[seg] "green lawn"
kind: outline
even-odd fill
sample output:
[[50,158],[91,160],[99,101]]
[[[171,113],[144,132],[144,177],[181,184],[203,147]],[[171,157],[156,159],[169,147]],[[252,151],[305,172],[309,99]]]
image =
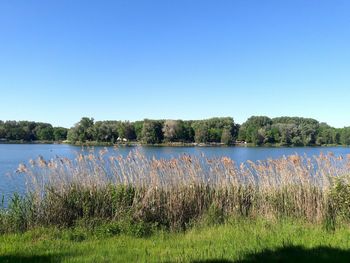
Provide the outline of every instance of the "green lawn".
[[346,226],[331,232],[325,230],[322,226],[306,224],[289,220],[274,223],[263,220],[235,220],[224,225],[192,229],[185,233],[165,233],[159,232],[147,238],[138,238],[124,235],[104,237],[97,233],[89,233],[83,229],[66,230],[48,229],[38,229],[22,234],[13,234],[0,236],[0,262],[264,262],[268,261],[283,262],[350,262],[350,229]]

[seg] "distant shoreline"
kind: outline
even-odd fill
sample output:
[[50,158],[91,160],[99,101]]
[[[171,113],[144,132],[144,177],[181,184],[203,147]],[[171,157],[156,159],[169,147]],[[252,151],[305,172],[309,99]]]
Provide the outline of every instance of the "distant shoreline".
[[179,142],[167,143],[147,144],[139,142],[134,141],[130,142],[117,143],[101,142],[96,142],[94,141],[82,143],[71,143],[67,141],[0,141],[0,145],[3,144],[21,144],[25,145],[26,144],[30,145],[51,144],[64,144],[73,146],[100,147],[119,147],[117,146],[130,147],[140,146],[147,147],[207,147],[221,147],[225,148],[230,147],[238,147],[261,148],[285,148],[283,147],[292,148],[296,148],[319,147],[348,147],[349,145],[334,144],[312,145],[307,146],[287,145],[271,144],[255,145],[251,143],[236,143],[228,145],[221,143],[185,143]]
[[60,141],[0,141],[0,145],[3,144],[65,144],[64,142]]
[[124,145],[129,146],[139,145],[157,147],[221,147],[226,146],[253,147],[290,147],[350,145],[350,127],[338,128],[331,127],[325,123],[321,123],[315,119],[298,117],[283,117],[270,118],[266,116],[251,116],[241,125],[234,122],[233,117],[216,117],[198,120],[174,120],[164,119],[156,120],[146,119],[134,122],[117,120],[101,121],[96,121],[92,118],[84,117],[71,128],[55,127],[48,123],[24,121],[0,121],[0,143],[40,144],[63,143],[69,143],[73,145],[104,146]]

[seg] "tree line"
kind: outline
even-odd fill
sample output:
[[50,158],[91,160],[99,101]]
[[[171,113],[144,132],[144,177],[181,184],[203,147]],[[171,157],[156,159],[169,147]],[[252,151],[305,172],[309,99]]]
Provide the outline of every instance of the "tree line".
[[350,145],[350,127],[340,128],[334,128],[325,123],[319,123],[317,120],[309,118],[293,117],[285,117],[271,118],[264,116],[252,116],[239,128],[238,139],[256,145],[276,144],[281,145],[306,146],[334,144]]
[[146,119],[142,121],[128,122],[130,121],[100,121],[94,122],[93,119],[84,117],[83,119],[68,131],[68,140],[73,143],[91,141],[116,143],[119,140],[136,141],[147,144],[155,144],[175,142],[190,143],[216,143],[233,144],[237,138],[239,125],[235,124],[233,118],[229,117],[219,118],[214,118],[203,120],[154,120]]
[[26,142],[41,141],[61,141],[66,140],[68,131],[68,129],[61,127],[54,127],[48,123],[37,122],[27,121],[4,121],[6,122],[0,120],[0,140],[5,141],[22,141]]
[[0,140],[17,141],[62,141],[67,140],[72,144],[91,142],[116,143],[120,141],[135,141],[146,144],[175,143],[219,143],[230,145],[238,142],[256,145],[307,146],[333,144],[350,145],[350,127],[340,128],[333,128],[325,123],[321,123],[314,119],[297,117],[285,117],[271,118],[264,116],[253,116],[241,125],[235,123],[232,117],[213,118],[202,120],[157,120],[145,119],[141,121],[95,121],[91,118],[84,117],[70,129],[59,127],[54,127],[50,124],[46,123],[23,121],[0,121]]

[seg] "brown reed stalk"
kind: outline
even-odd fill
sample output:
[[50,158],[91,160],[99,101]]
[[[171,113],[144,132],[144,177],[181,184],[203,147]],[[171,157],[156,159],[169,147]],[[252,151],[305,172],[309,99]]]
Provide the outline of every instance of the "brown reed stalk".
[[297,155],[285,156],[281,158],[254,162],[249,161],[238,165],[228,157],[210,159],[203,156],[182,155],[177,158],[167,159],[146,158],[139,150],[133,151],[126,157],[119,156],[117,151],[110,151],[106,148],[97,154],[90,151],[78,154],[74,160],[59,157],[48,161],[41,158],[30,162],[29,166],[22,165],[18,168],[27,175],[28,183],[28,190],[34,198],[33,205],[35,212],[35,219],[33,225],[50,224],[69,226],[81,218],[113,220],[121,220],[128,215],[132,220],[161,225],[171,229],[184,229],[195,220],[200,220],[213,207],[226,217],[233,215],[241,216],[286,217],[300,217],[311,222],[323,222],[328,215],[329,201],[329,194],[337,178],[347,178],[350,168],[350,156],[344,157],[331,154],[310,157]]

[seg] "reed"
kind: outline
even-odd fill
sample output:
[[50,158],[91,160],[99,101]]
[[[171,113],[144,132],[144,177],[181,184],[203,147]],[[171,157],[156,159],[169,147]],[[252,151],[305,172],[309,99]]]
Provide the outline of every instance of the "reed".
[[28,165],[21,164],[18,169],[27,179],[28,193],[24,198],[16,195],[12,198],[9,207],[0,211],[1,232],[23,231],[40,226],[70,227],[83,223],[93,227],[103,222],[113,223],[116,232],[131,228],[139,231],[141,235],[146,234],[154,228],[162,228],[176,231],[185,229],[199,222],[220,223],[231,217],[266,217],[274,220],[283,217],[299,218],[314,223],[324,223],[327,227],[334,228],[337,220],[345,221],[350,219],[350,188],[348,178],[350,167],[350,156],[343,157],[330,154],[311,157],[295,155],[261,161],[237,164],[229,158],[208,158],[204,156],[194,156],[184,155],[170,159],[147,158],[137,150],[124,157],[120,156],[116,150],[111,152],[106,148],[97,154],[92,150],[88,150],[76,156],[74,160],[60,158],[45,160],[41,157],[30,161]]

